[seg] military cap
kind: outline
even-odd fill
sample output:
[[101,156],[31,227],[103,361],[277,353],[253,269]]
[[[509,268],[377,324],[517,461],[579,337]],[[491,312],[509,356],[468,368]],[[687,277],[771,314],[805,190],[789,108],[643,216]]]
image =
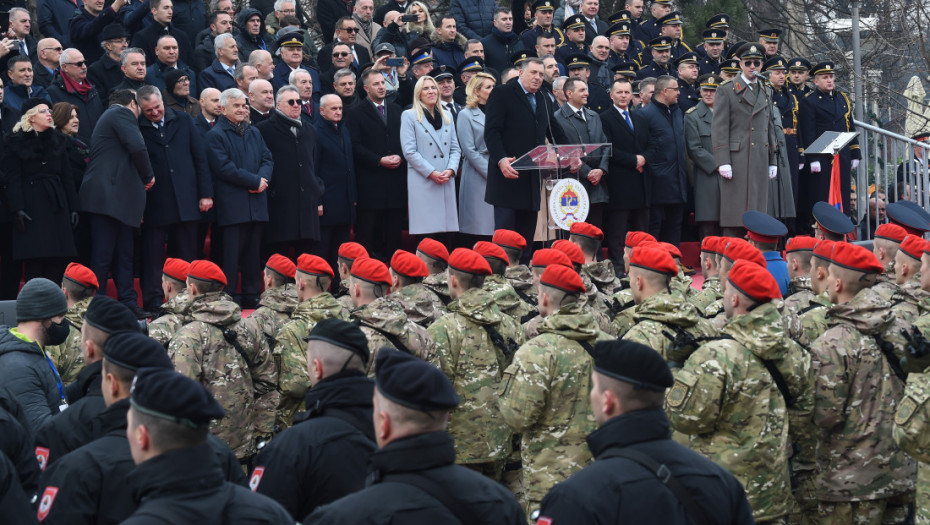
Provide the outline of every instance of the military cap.
[[667,5],[671,5],[672,1],[673,0],[653,0],[653,2],[651,3],[658,4]]
[[534,251],[530,266],[544,268],[553,264],[557,264],[569,267],[572,267],[572,261],[563,252],[550,248],[545,248]]
[[195,260],[190,264],[188,271],[188,277],[200,280],[219,283],[225,286],[227,285],[227,278],[219,266],[212,262],[207,260]]
[[921,235],[928,230],[927,221],[923,218],[914,210],[904,205],[904,200],[887,205],[886,209],[886,213],[892,224],[902,227],[908,234]]
[[370,356],[370,352],[367,338],[357,324],[335,318],[327,318],[316,323],[307,336],[302,339],[307,342],[314,340],[324,341],[349,351],[361,357],[364,363],[368,363]]
[[727,280],[740,292],[756,302],[766,302],[782,297],[779,286],[770,272],[764,266],[744,259],[734,261],[734,263],[728,274]]
[[585,54],[581,53],[574,53],[569,56],[566,60],[565,66],[567,69],[586,68],[590,67],[589,57]]
[[396,48],[391,44],[387,42],[383,42],[374,47],[374,55],[377,56],[378,54],[386,51],[392,54],[396,54]]
[[708,29],[702,32],[702,38],[704,42],[717,43],[721,43],[726,39],[726,34],[722,29],[711,28],[713,29]]
[[411,65],[417,65],[433,61],[431,47],[427,46],[426,47],[420,48],[413,51],[408,58]]
[[718,253],[718,245],[721,238],[717,236],[707,236],[702,240],[700,248],[701,252]]
[[834,246],[831,257],[831,263],[838,266],[857,271],[867,273],[880,273],[884,271],[884,268],[873,253],[873,252],[860,245],[842,242],[837,242]]
[[534,14],[538,10],[545,10],[554,11],[555,9],[553,0],[536,0],[532,5],[532,10]]
[[788,60],[789,66],[789,70],[802,70],[809,71],[811,68],[811,63],[807,59],[800,57],[795,57]]
[[921,132],[916,134],[911,137],[913,141],[914,140],[920,142],[924,142],[928,141],[929,138],[930,140],[930,132]]
[[300,255],[296,267],[296,271],[307,274],[314,275],[325,275],[334,278],[335,274],[330,264],[320,257],[315,255],[305,253]]
[[634,248],[643,242],[656,242],[655,237],[648,233],[640,231],[629,231],[626,235],[625,242],[625,246],[630,248]]
[[488,263],[483,256],[474,250],[463,248],[456,248],[450,255],[448,260],[449,268],[462,272],[477,275],[491,275],[492,271]]
[[100,42],[103,42],[123,38],[128,38],[129,36],[122,24],[114,22],[104,27],[100,34]]
[[350,272],[350,276],[375,284],[385,284],[389,286],[393,283],[388,269],[386,265],[380,261],[368,257],[364,257],[356,260]]
[[739,41],[730,47],[727,51],[725,58],[728,59],[732,58],[736,58],[739,51],[743,46],[748,43],[745,41]]
[[811,70],[811,74],[815,76],[819,74],[834,74],[836,69],[835,64],[830,61],[825,61],[817,64],[813,66]]
[[813,256],[825,261],[830,262],[832,259],[833,250],[837,242],[829,240],[819,240],[816,245],[813,252]]
[[742,216],[742,221],[743,225],[747,230],[749,238],[757,242],[770,244],[777,243],[779,238],[787,234],[787,227],[782,223],[776,219],[764,213],[753,210],[748,210]]
[[508,247],[523,250],[526,248],[526,241],[524,237],[515,231],[504,229],[499,229],[494,232],[492,239],[492,242],[503,247]]
[[628,10],[621,10],[610,15],[606,20],[607,24],[612,25],[616,24],[619,22],[632,22],[632,13]]
[[703,75],[698,78],[698,84],[700,89],[705,89],[716,90],[719,86],[722,81],[721,77],[712,73],[707,74]]
[[631,36],[631,24],[626,21],[622,22],[617,22],[607,28],[606,32],[606,36]]
[[636,246],[631,252],[629,256],[629,262],[630,266],[634,266],[648,270],[673,276],[678,274],[679,269],[672,256],[663,248],[659,246]]
[[782,56],[776,56],[766,61],[763,65],[762,71],[781,70],[783,71],[787,69],[787,62]]
[[361,257],[368,257],[369,255],[368,251],[360,244],[356,242],[346,242],[341,244],[338,250],[337,257],[351,261]]
[[166,258],[163,268],[163,274],[171,278],[181,282],[185,282],[187,278],[188,272],[190,267],[190,263],[184,260],[175,258]]
[[705,24],[705,28],[729,28],[729,16],[726,14],[717,14],[707,20]]
[[555,241],[552,245],[552,248],[565,254],[574,265],[583,265],[585,261],[585,257],[580,247],[570,241],[563,239]]
[[74,283],[86,288],[99,288],[99,284],[95,274],[87,267],[78,263],[72,262],[68,264],[64,273],[64,278]]
[[658,19],[655,23],[656,27],[660,28],[665,25],[682,25],[681,15],[680,11],[673,11],[668,14]]
[[593,367],[596,372],[620,381],[633,385],[635,389],[641,389],[662,392],[674,384],[674,380],[670,369],[667,363],[657,351],[643,344],[628,340],[620,339],[596,342],[588,351],[593,360]]
[[678,247],[670,243],[664,242],[658,242],[659,247],[665,250],[674,258],[680,259],[682,255]]
[[276,42],[277,48],[286,47],[303,47],[304,43],[304,39],[303,35],[299,32],[292,32],[279,36]]
[[818,242],[816,238],[806,235],[799,235],[789,239],[786,244],[785,253],[789,253],[801,251],[809,251],[813,252]]
[[760,44],[754,43],[746,43],[738,50],[736,54],[740,59],[755,58],[763,58],[764,49],[762,48]]
[[168,355],[164,346],[157,341],[137,330],[113,332],[106,340],[103,346],[102,352],[108,363],[113,364],[132,371],[136,371],[141,368],[160,368],[173,370],[174,366]]
[[672,39],[668,37],[664,36],[660,36],[650,41],[650,46],[653,50],[662,51],[666,50],[670,50],[672,43]]
[[783,32],[781,29],[771,28],[760,30],[758,34],[765,42],[778,42]]
[[139,331],[139,326],[137,318],[127,306],[107,296],[97,295],[90,302],[85,313],[84,322],[91,326],[108,334],[120,331]]
[[614,73],[618,73],[626,77],[635,78],[637,72],[639,68],[635,62],[621,62],[611,67],[611,71]]
[[436,81],[443,79],[452,79],[453,77],[452,69],[448,65],[443,64],[436,67],[429,72],[429,76],[433,77]]
[[874,237],[891,241],[897,243],[901,243],[908,234],[908,232],[900,225],[892,223],[885,223],[887,224],[882,224],[877,227],[874,233]]
[[266,263],[266,267],[282,276],[289,278],[293,278],[296,271],[296,264],[287,257],[277,253],[271,255]]
[[142,368],[137,371],[131,387],[130,402],[135,411],[196,429],[208,427],[212,420],[221,419],[225,416],[225,411],[206,388],[199,383],[171,369],[163,368]]
[[586,290],[580,275],[568,266],[557,264],[552,264],[546,267],[540,278],[540,283],[546,286],[554,288],[570,293],[584,294]]
[[497,259],[504,262],[505,264],[509,264],[509,258],[506,253],[499,245],[486,241],[477,241],[473,247],[473,250],[486,259],[491,258]]
[[900,251],[913,258],[919,261],[920,260],[924,249],[927,243],[922,237],[915,235],[908,235],[900,244]]
[[479,72],[484,71],[485,67],[484,60],[480,57],[475,56],[465,59],[459,66],[457,72],[460,75],[467,72]]
[[676,67],[682,64],[698,64],[698,55],[693,52],[687,52],[678,57],[674,62]]
[[761,251],[757,248],[753,246],[743,239],[732,239],[727,245],[724,251],[723,256],[733,264],[738,260],[743,259],[753,262],[763,267],[766,267],[765,259]]
[[[925,222],[920,224],[927,224],[927,229],[930,230],[930,214],[922,207],[916,203],[912,201],[906,200],[897,201],[901,206],[910,210],[916,214]],[[921,233],[922,233],[927,230],[922,230]],[[919,225],[916,229],[920,229]]]
[[735,58],[731,58],[723,62],[720,67],[721,71],[725,71],[731,73],[738,73],[741,71],[739,59]]
[[838,235],[844,235],[854,231],[854,226],[849,218],[842,212],[828,203],[823,201],[819,201],[812,207],[812,214],[818,225],[823,229]]
[[537,58],[537,53],[533,50],[521,50],[511,54],[511,62],[514,66],[518,66],[528,59],[533,58]]
[[426,255],[434,259],[447,262],[449,258],[449,251],[442,243],[430,238],[425,238],[417,245],[417,251],[421,252]]
[[584,16],[580,14],[576,14],[566,18],[563,23],[562,26],[563,31],[566,31],[580,28],[584,29],[586,20]]
[[583,222],[574,222],[570,228],[570,235],[578,235],[598,240],[604,240],[604,232],[599,228],[589,223]]
[[444,373],[438,368],[409,353],[390,348],[382,348],[377,353],[375,361],[375,379],[378,392],[387,399],[408,408],[424,412],[452,410],[458,406],[459,398],[454,388]]
[[425,277],[429,275],[428,269],[424,261],[414,254],[403,250],[397,250],[392,257],[390,261],[390,268],[396,273],[403,276],[414,278]]

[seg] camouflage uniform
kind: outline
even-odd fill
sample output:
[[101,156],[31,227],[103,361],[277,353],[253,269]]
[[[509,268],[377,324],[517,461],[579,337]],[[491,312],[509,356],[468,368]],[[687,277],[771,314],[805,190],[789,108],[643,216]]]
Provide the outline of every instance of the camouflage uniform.
[[386,298],[380,298],[367,305],[356,308],[350,312],[350,316],[360,322],[360,328],[367,338],[371,355],[366,372],[371,378],[375,375],[374,364],[378,350],[386,347],[406,351],[432,364],[439,365],[434,345],[428,333],[427,329],[408,320],[401,306],[397,303]]
[[723,296],[722,286],[719,276],[713,276],[705,279],[702,290],[691,295],[688,300],[697,310],[700,316],[706,318],[712,318],[721,312],[717,309],[717,305],[723,305],[719,302]]
[[347,278],[340,281],[338,289],[334,295],[335,298],[344,309],[348,311],[354,308],[348,286],[349,286],[349,279]]
[[526,317],[536,313],[535,307],[523,301],[505,278],[497,275],[490,275],[485,278],[483,289],[491,294],[495,303],[503,313],[513,318],[514,320],[519,321]]
[[759,306],[747,314],[731,318],[724,328],[722,339],[704,344],[690,356],[676,376],[674,386],[666,393],[667,409],[672,428],[690,436],[689,447],[731,471],[743,485],[757,522],[782,519],[788,514],[791,504],[788,458],[789,419],[786,413],[786,403],[764,361],[768,361],[778,369],[792,394],[810,390],[810,363],[805,364],[800,355],[784,335],[781,316],[774,302]]
[[264,334],[269,345],[273,349],[276,336],[278,332],[289,320],[298,302],[295,284],[287,284],[283,286],[267,289],[262,293],[259,303],[259,307],[248,317],[256,322]]
[[[500,481],[504,461],[511,452],[511,430],[501,417],[496,400],[504,369],[509,365],[515,351],[524,341],[519,325],[509,316],[501,312],[490,293],[483,289],[470,289],[450,304],[448,313],[429,327],[429,334],[435,346],[440,366],[459,394],[460,404],[451,414],[447,431],[454,437],[457,464],[487,464],[479,470]],[[486,326],[496,331],[508,347],[501,348],[492,341]]]
[[669,286],[672,292],[676,292],[688,300],[692,296],[698,292],[692,285],[693,279],[689,276],[685,275],[683,271],[679,270],[678,274],[672,277],[670,281]]
[[86,310],[94,296],[90,296],[75,303],[68,308],[65,317],[70,323],[69,335],[64,343],[54,346],[47,346],[45,350],[59,374],[63,385],[73,382],[84,366],[83,353],[81,346],[81,331]]
[[278,366],[279,376],[277,387],[280,394],[280,399],[276,414],[276,425],[282,430],[292,425],[294,416],[303,407],[305,395],[310,383],[306,353],[307,343],[303,340],[316,323],[324,319],[333,318],[349,320],[348,312],[328,291],[297,304],[290,321],[278,332],[273,351],[274,358]]
[[581,274],[586,277],[597,286],[598,290],[609,296],[622,288],[622,283],[616,276],[614,265],[608,258],[601,261],[582,265]]
[[611,300],[613,316],[611,323],[613,333],[617,335],[621,339],[632,327],[635,323],[633,316],[635,304],[631,289],[627,288],[617,292],[612,296]]
[[508,281],[523,301],[532,306],[535,307],[537,303],[537,291],[534,282],[532,270],[527,265],[507,266],[503,277]]
[[809,286],[810,279],[801,277],[796,281],[797,291],[784,301],[783,317],[786,333],[790,338],[807,348],[827,330],[826,313],[828,308],[832,305],[826,292],[816,295]]
[[[596,312],[601,313],[605,318],[610,314],[610,306],[611,299],[600,291],[596,285],[584,273],[580,274],[586,292],[582,295],[582,300],[585,306]],[[607,321],[609,324],[610,320],[608,317]]]
[[858,522],[881,523],[881,516],[888,499],[914,490],[915,463],[897,447],[892,438],[893,416],[904,389],[904,383],[894,375],[890,366],[875,340],[893,321],[894,314],[888,302],[871,289],[863,289],[849,303],[832,306],[827,312],[828,330],[811,345],[815,366],[819,367],[816,383],[816,400],[813,422],[821,428],[817,458],[819,475],[817,481],[821,523],[840,523],[844,516],[854,511],[863,515],[878,515],[877,521],[857,517]]
[[426,327],[444,315],[446,311],[444,305],[437,295],[421,283],[415,283],[406,286],[388,295],[388,299],[395,301],[401,305],[409,320],[419,325]]
[[[257,325],[242,319],[240,307],[224,292],[214,292],[195,297],[190,306],[192,321],[181,328],[170,342],[168,352],[178,372],[198,381],[208,389],[226,411],[224,419],[211,423],[211,432],[225,441],[242,462],[255,453],[253,439],[255,434],[271,434],[273,425],[272,408],[277,404],[278,396],[275,386],[278,380],[273,360],[266,341]],[[228,340],[234,335],[239,348]]]
[[423,279],[422,284],[435,293],[444,305],[448,305],[452,300],[449,294],[446,272],[439,272],[441,273],[432,274]]
[[181,327],[191,321],[189,311],[191,300],[186,288],[184,288],[174,297],[165,303],[161,308],[162,315],[150,322],[148,328],[149,336],[163,344],[166,348],[174,336]]
[[675,368],[680,367],[690,353],[697,349],[693,344],[689,349],[675,347],[674,340],[679,337],[679,331],[685,332],[694,339],[717,336],[718,331],[710,322],[700,317],[693,305],[685,301],[683,297],[675,293],[658,293],[646,299],[634,308],[633,317],[636,324],[621,338],[643,344],[655,350]]
[[522,433],[521,452],[523,467],[524,504],[528,515],[540,505],[542,499],[552,486],[583,467],[592,457],[584,439],[596,426],[590,407],[590,381],[593,361],[580,342],[593,345],[596,341],[610,339],[608,335],[600,331],[592,313],[576,303],[564,306],[544,319],[539,329],[540,334],[522,345],[515,355],[512,363],[505,371],[499,403],[502,416],[515,432]]
[[899,404],[895,416],[893,435],[895,441],[901,449],[918,461],[918,469],[916,497],[916,525],[930,525],[930,429],[928,425],[930,418],[930,374],[925,373],[912,373],[908,376],[903,399]]

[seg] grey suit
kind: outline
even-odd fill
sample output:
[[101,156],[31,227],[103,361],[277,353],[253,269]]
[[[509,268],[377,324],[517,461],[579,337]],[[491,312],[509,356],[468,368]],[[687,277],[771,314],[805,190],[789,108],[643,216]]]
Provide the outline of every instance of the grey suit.
[[720,210],[720,179],[713,153],[713,144],[711,138],[713,112],[702,100],[692,109],[687,112],[684,118],[685,141],[688,155],[694,165],[694,188],[695,222],[719,222]]
[[457,133],[464,160],[461,171],[461,183],[459,191],[459,227],[461,232],[476,235],[493,235],[495,229],[494,218],[494,207],[484,201],[487,181],[489,153],[484,139],[485,113],[477,108],[465,108],[460,111],[457,122]]
[[[555,120],[560,125],[570,144],[608,143],[599,114],[587,108],[581,108],[585,116],[583,121],[568,104],[565,104],[555,112]],[[609,198],[603,179],[597,186],[593,185],[587,180],[587,176],[591,169],[597,168],[603,170],[607,177],[609,158],[605,156],[600,159],[591,159],[582,166],[577,174],[588,192],[591,204],[607,203]]]

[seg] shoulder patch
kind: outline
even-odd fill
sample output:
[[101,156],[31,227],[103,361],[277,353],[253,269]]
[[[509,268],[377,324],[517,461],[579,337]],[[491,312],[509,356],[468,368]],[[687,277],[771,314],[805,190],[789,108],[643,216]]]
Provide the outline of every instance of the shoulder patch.
[[697,106],[693,106],[692,108],[688,109],[685,113],[685,114],[689,114],[696,110],[697,108]]
[[537,519],[536,524],[539,525],[551,525],[554,523],[552,518],[541,516]]
[[256,491],[259,485],[263,475],[265,468],[263,467],[256,467],[253,472],[250,478],[249,483],[249,488],[254,492]]
[[43,493],[38,507],[37,516],[39,522],[43,521],[48,515],[58,491],[59,491],[58,487],[48,486]]
[[916,401],[909,396],[906,396],[900,403],[895,414],[894,423],[900,426],[906,424],[916,411],[918,405]]
[[666,397],[666,400],[669,406],[677,408],[683,404],[684,400],[688,397],[691,387],[685,383],[677,379],[676,378],[674,385],[669,391]]
[[35,454],[37,461],[39,465],[40,471],[44,471],[47,465],[50,452],[49,448],[41,447],[36,446],[35,449]]

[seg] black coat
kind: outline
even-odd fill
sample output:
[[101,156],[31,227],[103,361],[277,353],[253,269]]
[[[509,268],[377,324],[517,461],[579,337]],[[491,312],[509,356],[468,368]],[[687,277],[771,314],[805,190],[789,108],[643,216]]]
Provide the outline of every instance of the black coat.
[[164,226],[181,222],[196,221],[200,218],[199,203],[200,198],[213,198],[213,191],[209,167],[204,149],[204,143],[194,125],[194,121],[188,114],[165,108],[163,130],[158,130],[153,123],[144,117],[140,119],[140,128],[156,178],[156,183],[146,195],[145,223],[150,226]]
[[[20,421],[15,415],[3,408],[0,408],[0,457],[6,456],[13,464],[20,484],[24,491],[30,495],[35,491],[40,473],[40,469],[36,454],[36,450],[33,444],[29,430],[24,425],[25,421]],[[0,508],[4,508],[1,503]]]
[[[320,0],[317,5],[317,18],[320,25],[322,40],[326,43],[332,42],[336,23],[340,17],[351,17],[353,13],[354,1],[348,7],[343,0]],[[381,21],[375,20],[375,22],[380,24]]]
[[[273,71],[273,75],[272,82],[275,93],[282,87],[289,84],[289,76],[292,70],[285,62],[281,61],[276,66]],[[300,67],[310,73],[312,81],[313,99],[318,106],[322,93],[321,74],[316,68],[302,64]]]
[[28,343],[10,333],[9,327],[0,327],[0,384],[11,392],[20,405],[32,432],[44,425],[53,415],[58,413],[63,394],[57,374],[48,363],[42,350],[36,342]]
[[[358,190],[358,209],[384,209],[405,210],[407,206],[407,171],[400,142],[400,124],[402,109],[393,103],[386,103],[386,124],[381,118],[375,106],[366,99],[361,101],[346,114],[345,122],[350,132],[352,139]],[[402,162],[396,169],[390,169],[380,166],[381,157],[399,154]]]
[[66,454],[94,440],[93,420],[106,409],[101,388],[101,374],[102,362],[99,361],[86,366],[79,374],[74,383],[80,390],[81,397],[76,401],[69,400],[70,404],[67,410],[55,416],[38,431],[35,441],[36,447],[47,448],[46,466],[60,459]]
[[190,63],[193,59],[193,49],[187,34],[170,23],[166,26],[163,26],[159,23],[154,21],[146,27],[134,35],[132,39],[131,46],[141,48],[145,53],[147,66],[153,64],[156,59],[155,50],[158,38],[168,33],[175,38],[178,44],[179,60],[185,63]]
[[[105,53],[100,44],[100,36],[103,28],[112,23],[117,22],[117,16],[112,7],[107,6],[96,16],[91,14],[84,8],[80,9],[74,17],[69,21],[69,29],[72,46],[81,51],[88,64],[94,64]],[[154,44],[151,51],[154,52]]]
[[668,204],[683,203],[687,201],[688,183],[686,173],[686,163],[682,113],[675,103],[670,107],[654,101],[637,112],[641,123],[639,127],[647,137],[647,146],[642,155],[646,158],[645,173],[651,182],[650,204]]
[[321,167],[316,173],[325,186],[322,202],[324,208],[320,223],[322,226],[353,224],[355,219],[355,205],[357,197],[355,173],[352,149],[353,144],[348,129],[343,123],[339,123],[338,135],[330,122],[319,116],[315,124],[317,135],[317,158],[314,165]]
[[64,137],[52,128],[40,134],[22,131],[6,136],[3,162],[7,201],[11,212],[24,211],[33,219],[25,222],[25,231],[21,232],[16,228],[13,232],[13,257],[17,260],[52,257],[74,257],[76,253],[71,222],[71,212],[78,210],[77,199]]
[[124,77],[118,60],[114,60],[107,55],[103,55],[99,60],[91,64],[88,68],[87,77],[95,88],[103,100],[107,101],[110,94],[114,89],[118,85],[123,81]]
[[239,136],[227,119],[220,117],[213,128],[207,135],[207,157],[214,182],[214,205],[217,211],[217,221],[219,226],[225,226],[253,222],[265,222],[269,220],[267,201],[267,190],[260,193],[252,193],[248,191],[258,189],[262,178],[272,183],[273,159],[258,130],[248,124],[244,136]]
[[485,63],[487,67],[500,71],[512,66],[512,62],[511,58],[512,54],[525,49],[522,39],[515,32],[505,35],[495,28],[493,28],[490,34],[481,40],[484,48],[485,58]]
[[600,458],[611,448],[623,448],[643,453],[666,467],[704,509],[715,523],[722,525],[739,525],[753,522],[752,513],[741,484],[727,471],[701,455],[671,440],[668,421],[662,409],[636,411],[612,418],[587,438],[588,445],[596,459],[594,463],[554,486],[542,501],[540,519],[549,518],[551,523],[588,523],[611,524],[638,523],[687,524],[694,523],[676,497],[655,474],[633,461],[623,458]]
[[15,467],[5,455],[0,454],[0,506],[4,511],[5,522],[9,525],[30,525],[36,523],[35,515],[30,503],[30,499],[24,491],[18,479]]
[[[271,243],[305,240],[319,240],[320,218],[317,210],[321,202],[323,189],[322,181],[317,177],[316,153],[317,141],[315,127],[304,125],[296,126],[274,108],[268,118],[256,126],[275,160],[272,178],[268,188],[269,223],[263,241]],[[291,132],[292,127],[297,128],[297,135]]]
[[318,507],[364,488],[369,456],[377,449],[372,422],[372,398],[374,383],[362,373],[349,372],[324,379],[307,392],[305,401],[310,410],[298,415],[294,426],[286,430],[261,451],[254,463],[256,468],[252,476],[252,484],[258,483],[255,491],[275,499],[298,521],[305,518]]
[[636,170],[636,155],[642,155],[649,138],[640,131],[640,116],[635,112],[630,113],[635,132],[631,130],[619,111],[613,105],[601,114],[601,120],[606,137],[612,144],[612,152],[608,167],[608,175],[605,179],[610,199],[607,208],[613,210],[625,210],[647,208],[649,201],[650,184],[646,175]]
[[527,523],[524,512],[512,494],[503,486],[472,470],[455,464],[455,449],[451,436],[444,432],[432,432],[403,438],[387,444],[371,456],[369,486],[334,503],[320,508],[303,522],[307,525],[348,524],[368,524],[385,523],[385,517],[394,516],[395,522],[410,525],[428,525],[459,522],[449,509],[432,496],[420,489],[405,483],[389,481],[392,474],[411,473],[445,489],[451,496],[457,498],[477,516],[481,523],[507,524],[514,525]]
[[544,144],[547,137],[555,144],[569,143],[560,127],[554,120],[554,104],[540,91],[535,92],[536,106],[535,116],[526,94],[517,79],[494,88],[488,100],[486,112],[485,140],[490,155],[485,201],[495,206],[523,210],[540,210],[541,173],[537,170],[522,171],[518,179],[504,179],[497,162],[504,158],[522,156],[538,145]]
[[93,130],[108,104],[96,87],[92,87],[85,97],[67,89],[62,78],[59,73],[48,87],[48,91],[53,103],[66,102],[76,106],[80,123],[77,137],[86,144],[90,144]]
[[[332,61],[332,50],[336,43],[329,43],[322,47],[318,55],[318,64],[320,71],[327,72],[331,74],[335,72]],[[355,52],[358,56],[358,65],[350,64],[350,68],[354,66],[360,67],[373,61],[367,49],[360,44],[355,44],[354,48]],[[333,89],[330,84],[329,89]],[[359,74],[356,69],[356,74]]]

